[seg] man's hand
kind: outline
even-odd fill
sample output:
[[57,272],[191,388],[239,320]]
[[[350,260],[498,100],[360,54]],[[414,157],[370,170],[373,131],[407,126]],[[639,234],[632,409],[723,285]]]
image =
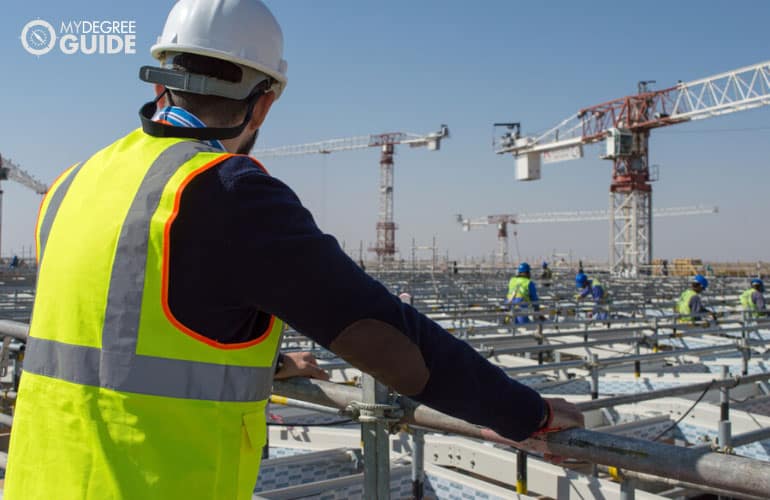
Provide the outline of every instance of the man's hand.
[[303,377],[314,378],[322,380],[329,380],[329,374],[318,366],[317,361],[313,354],[309,352],[289,352],[283,354],[284,358],[283,365],[275,375],[274,379],[279,380],[294,377]]
[[547,434],[571,428],[584,428],[584,418],[581,411],[573,404],[562,398],[543,398],[550,406],[551,416],[545,424],[545,427],[534,433],[530,438],[518,443],[519,447],[528,451],[544,455],[545,459],[554,463],[559,463],[563,461],[563,457],[551,454],[548,445],[547,438]]
[[584,428],[584,418],[582,413],[577,406],[569,402],[562,398],[544,398],[550,406],[551,412],[551,419],[549,429],[545,429],[546,432],[552,432],[556,430],[564,430],[570,428]]

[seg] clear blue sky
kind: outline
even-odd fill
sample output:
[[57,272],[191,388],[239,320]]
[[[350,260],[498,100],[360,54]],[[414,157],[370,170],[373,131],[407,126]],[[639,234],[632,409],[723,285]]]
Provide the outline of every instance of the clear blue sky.
[[[391,0],[387,2],[293,0],[267,2],[283,27],[290,85],[263,127],[258,146],[264,147],[391,131],[430,132],[446,122],[453,133],[440,152],[399,148],[395,162],[395,212],[398,246],[407,258],[412,237],[425,246],[435,234],[440,247],[452,257],[489,255],[497,247],[493,226],[464,233],[454,221],[456,212],[475,217],[487,214],[607,208],[610,162],[598,159],[599,147],[586,148],[585,159],[545,166],[541,181],[524,183],[514,181],[514,159],[494,155],[491,145],[493,121],[521,121],[525,132],[542,131],[583,107],[635,92],[637,80],[657,80],[658,88],[770,59],[770,1],[747,1],[738,9],[719,1],[573,2]],[[5,3],[0,21],[0,58],[4,66],[0,104],[0,154],[9,156],[47,184],[66,166],[83,159],[138,126],[137,110],[150,95],[150,88],[137,79],[138,67],[152,62],[148,51],[160,31],[172,1],[31,0]],[[655,256],[670,258],[686,256],[725,260],[770,259],[770,236],[764,223],[769,210],[767,166],[770,161],[770,107],[652,131],[651,163],[660,165],[662,179],[654,186],[654,206],[719,204],[720,215],[657,220],[654,226]],[[267,169],[293,187],[324,229],[352,248],[374,242],[378,203],[378,151],[366,150],[329,155],[269,160]],[[19,38],[23,25],[38,17],[57,25],[62,21],[86,19],[136,20],[137,55],[64,55],[56,51],[37,58],[24,51]],[[556,251],[605,260],[607,255],[607,222],[520,226],[517,230],[521,255],[534,258]],[[16,184],[3,183],[2,255],[30,249],[39,197]]]

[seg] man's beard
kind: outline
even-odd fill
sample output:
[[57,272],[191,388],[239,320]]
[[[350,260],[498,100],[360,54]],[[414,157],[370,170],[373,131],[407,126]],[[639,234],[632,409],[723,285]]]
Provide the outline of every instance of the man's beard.
[[238,154],[248,155],[253,148],[256,142],[259,133],[259,129],[256,129],[252,137],[238,148],[236,152]]

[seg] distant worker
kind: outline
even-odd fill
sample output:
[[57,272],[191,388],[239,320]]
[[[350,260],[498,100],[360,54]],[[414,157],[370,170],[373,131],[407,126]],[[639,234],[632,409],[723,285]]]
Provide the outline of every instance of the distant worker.
[[552,280],[553,276],[552,270],[548,267],[548,263],[544,260],[542,263],[542,270],[540,278],[542,280],[548,280],[548,281]]
[[[579,408],[561,398],[546,398],[513,379],[470,346],[392,294],[347,256],[334,237],[321,232],[294,192],[249,155],[270,109],[288,82],[281,27],[260,0],[179,0],[172,8],[158,42],[150,50],[161,65],[142,67],[139,78],[154,85],[156,97],[140,109],[141,126],[64,172],[52,185],[41,205],[36,235],[39,276],[10,439],[3,500],[94,499],[129,500],[202,499],[251,500],[266,438],[265,409],[274,378],[286,375],[287,363],[277,364],[284,322],[364,372],[371,373],[389,387],[432,408],[489,429],[532,450],[549,443],[523,441],[534,434],[584,426]],[[105,129],[122,129],[127,119],[116,115],[112,124],[83,120],[83,138],[92,141]],[[323,372],[307,356],[293,369],[321,377]],[[229,265],[209,266],[226,248]],[[342,75],[317,75],[343,84]],[[94,74],[85,83],[99,84]]]
[[758,278],[753,278],[750,283],[750,287],[740,295],[740,303],[744,312],[748,313],[748,317],[755,318],[761,315],[767,315],[766,304],[763,295],[765,288],[762,280]]
[[12,258],[10,263],[9,266],[10,269],[14,269],[18,267],[20,262],[19,257],[16,255],[15,254]]
[[[533,281],[531,281],[531,269],[528,263],[522,262],[518,267],[516,276],[511,278],[509,282],[505,303],[511,305],[511,312],[515,319],[515,323],[520,324],[525,324],[530,322],[528,315],[521,315],[521,312],[531,307],[535,311],[539,311],[538,297],[536,287]],[[543,315],[538,318],[544,320]]]
[[716,320],[715,314],[704,306],[700,295],[708,286],[709,282],[702,274],[696,274],[691,281],[690,287],[681,294],[675,306],[675,311],[679,316],[678,321],[680,322],[693,324],[702,320],[705,314],[709,314]]
[[579,272],[576,276],[576,287],[581,291],[575,296],[578,301],[588,298],[590,296],[594,303],[594,307],[592,311],[591,318],[598,320],[607,320],[609,316],[606,308],[608,301],[608,292],[600,281],[595,278],[589,278],[584,272]]

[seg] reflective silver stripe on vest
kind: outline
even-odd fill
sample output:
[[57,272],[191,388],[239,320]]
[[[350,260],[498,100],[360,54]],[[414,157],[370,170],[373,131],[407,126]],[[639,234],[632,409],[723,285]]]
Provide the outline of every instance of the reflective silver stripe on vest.
[[110,280],[102,337],[102,349],[107,353],[119,354],[125,357],[125,361],[117,365],[111,364],[102,364],[102,370],[109,370],[106,378],[115,386],[121,386],[131,375],[130,371],[133,364],[131,359],[135,356],[140,317],[149,240],[150,218],[158,207],[163,189],[176,171],[199,152],[214,151],[211,147],[202,143],[193,141],[185,141],[174,144],[161,153],[151,165],[138,189],[125,218],[117,244]]
[[31,372],[81,384],[97,386],[120,391],[178,398],[238,402],[245,402],[267,399],[271,391],[273,367],[244,367],[138,355],[136,350],[149,241],[150,219],[157,209],[164,188],[179,167],[201,152],[216,151],[209,146],[195,141],[184,141],[171,146],[158,156],[147,172],[131,204],[119,236],[111,276],[102,335],[102,349],[31,337],[28,343],[24,369]]
[[122,355],[107,353],[97,348],[68,344],[30,336],[27,343],[27,349],[31,354],[24,359],[24,371],[85,385],[102,387],[119,391],[177,398],[231,402],[246,402],[267,399],[271,391],[272,367],[249,367],[229,366],[146,356],[132,356],[129,374],[118,387],[107,373],[101,367],[124,364],[126,360]]
[[41,265],[45,247],[54,219],[60,207],[63,198],[75,177],[80,170],[84,163],[80,163],[76,167],[72,169],[66,177],[55,190],[50,200],[39,229],[40,247],[40,253],[38,261]]

